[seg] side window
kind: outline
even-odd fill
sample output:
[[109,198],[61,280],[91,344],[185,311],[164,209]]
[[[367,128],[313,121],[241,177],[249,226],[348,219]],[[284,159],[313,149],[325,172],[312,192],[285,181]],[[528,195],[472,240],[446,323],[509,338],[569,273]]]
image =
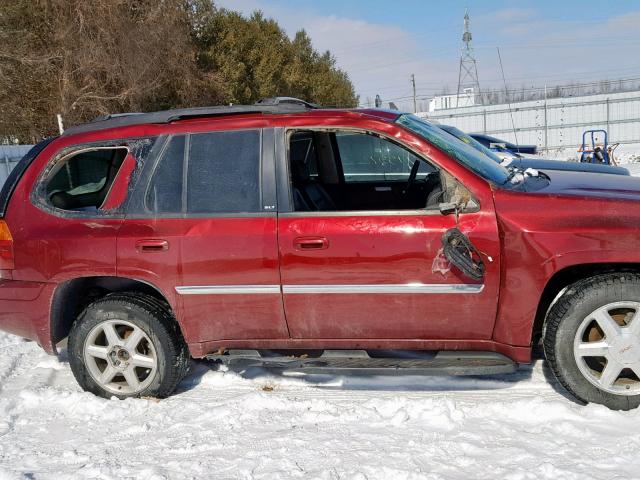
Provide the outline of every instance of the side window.
[[57,165],[45,183],[44,187],[46,198],[51,205],[64,210],[77,211],[98,211],[105,201],[113,183],[128,153],[128,149],[124,147],[95,147],[70,154]]
[[428,174],[436,170],[431,167],[405,148],[380,137],[363,133],[337,132],[336,136],[345,182],[398,181],[407,181],[414,163],[418,161],[420,166],[416,179],[423,179]]
[[352,131],[309,130],[289,132],[289,153],[291,192],[291,200],[295,211],[366,211],[435,209],[446,195],[446,189],[439,171],[430,163],[401,145],[377,135]]
[[178,136],[170,139],[154,172],[145,199],[147,209],[155,213],[182,213],[182,194],[183,174],[185,154],[185,136]]
[[147,210],[159,214],[194,214],[260,212],[261,199],[260,190],[260,130],[244,130],[194,134],[171,137],[153,173],[146,193],[145,202]]
[[209,213],[260,212],[260,133],[257,129],[246,131],[232,131],[195,134],[190,136],[187,182],[187,212],[196,214]]

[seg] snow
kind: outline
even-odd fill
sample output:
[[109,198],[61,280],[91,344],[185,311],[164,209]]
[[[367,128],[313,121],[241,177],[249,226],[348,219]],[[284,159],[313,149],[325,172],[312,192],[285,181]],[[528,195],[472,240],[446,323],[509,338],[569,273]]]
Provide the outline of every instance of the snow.
[[194,362],[193,369],[174,396],[160,401],[153,399],[103,400],[80,390],[71,374],[64,350],[59,357],[49,357],[35,344],[0,332],[0,479],[118,478],[317,479],[548,479],[623,479],[640,477],[640,411],[615,412],[598,405],[581,406],[568,398],[540,359],[532,366],[524,366],[515,374],[489,378],[417,377],[349,377],[291,378],[261,369],[244,372],[220,371],[210,362]]

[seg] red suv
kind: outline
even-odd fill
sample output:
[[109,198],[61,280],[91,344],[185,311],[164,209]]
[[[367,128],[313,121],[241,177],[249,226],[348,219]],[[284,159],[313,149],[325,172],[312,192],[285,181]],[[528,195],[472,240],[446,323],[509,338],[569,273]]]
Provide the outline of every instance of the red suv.
[[190,356],[247,364],[267,364],[308,372],[358,373],[491,374],[508,372],[531,360],[532,346],[542,340],[547,360],[561,383],[581,401],[602,403],[617,410],[636,407],[640,402],[640,254],[638,248],[640,217],[640,179],[624,176],[560,171],[546,172],[507,170],[440,129],[412,115],[389,111],[318,109],[302,102],[276,99],[254,105],[204,108],[108,116],[74,128],[33,148],[13,171],[0,196],[0,328],[37,341],[50,354],[67,337],[71,368],[82,388],[104,397],[167,396],[187,371]]

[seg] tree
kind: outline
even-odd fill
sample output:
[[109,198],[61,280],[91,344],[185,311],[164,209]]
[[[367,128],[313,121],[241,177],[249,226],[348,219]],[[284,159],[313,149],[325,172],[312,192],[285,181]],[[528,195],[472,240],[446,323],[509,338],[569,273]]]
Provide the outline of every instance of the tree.
[[100,115],[129,111],[148,111],[178,107],[253,102],[262,97],[276,95],[298,96],[327,105],[355,106],[357,101],[347,74],[335,67],[335,61],[329,52],[321,55],[314,50],[308,37],[302,31],[291,41],[274,20],[267,19],[258,11],[248,19],[236,12],[215,8],[210,0],[21,0],[0,0],[0,140],[16,138],[23,142],[33,142],[57,132],[55,114],[61,113],[67,126],[86,121]]
[[225,81],[225,91],[231,103],[252,103],[261,98],[272,96],[293,96],[327,106],[337,106],[352,107],[357,105],[358,100],[347,74],[336,67],[335,60],[328,51],[321,55],[314,49],[308,36],[304,30],[298,31],[292,41],[273,19],[266,19],[259,10],[246,18],[237,12],[216,8],[207,0],[196,0],[191,4],[195,39],[198,50],[198,65],[204,72],[219,72]]

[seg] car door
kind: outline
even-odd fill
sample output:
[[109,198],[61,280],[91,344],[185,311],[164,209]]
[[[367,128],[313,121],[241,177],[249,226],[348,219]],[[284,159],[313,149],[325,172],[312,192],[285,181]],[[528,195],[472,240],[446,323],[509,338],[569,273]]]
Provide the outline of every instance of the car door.
[[[500,270],[500,251],[497,224],[490,191],[487,184],[481,198],[475,200],[480,207],[461,213],[457,221],[455,215],[444,215],[436,208],[411,209],[345,210],[337,206],[334,211],[293,211],[293,202],[285,195],[279,195],[280,209],[278,229],[284,304],[291,337],[299,339],[351,339],[356,346],[359,339],[439,339],[454,340],[491,338],[496,312]],[[484,255],[486,274],[482,281],[470,280],[442,259],[441,240],[445,231],[458,226]],[[349,160],[347,148],[335,152],[336,161],[341,161],[342,181],[349,192],[349,179],[367,178],[365,187],[375,191],[375,176],[367,176],[363,162],[370,161],[372,174],[380,174],[380,159],[370,152],[377,148],[366,151],[355,161]],[[398,181],[406,183],[410,168],[403,159],[400,164],[392,160],[387,166]],[[291,195],[288,159],[280,154],[279,186],[288,186]],[[432,168],[441,169],[426,159],[420,158]],[[449,182],[457,182],[454,178],[442,171]],[[286,145],[288,137],[283,133],[280,140]],[[355,195],[363,189],[355,184]],[[407,152],[413,158],[419,158],[415,152]],[[332,143],[339,150],[339,142]],[[393,149],[399,146],[394,140]]]
[[210,131],[170,136],[152,164],[147,168],[118,238],[118,275],[143,280],[157,287],[168,299],[177,315],[187,342],[191,344],[222,340],[288,338],[281,297],[278,263],[273,154],[274,137],[272,130],[250,129],[227,131]]

